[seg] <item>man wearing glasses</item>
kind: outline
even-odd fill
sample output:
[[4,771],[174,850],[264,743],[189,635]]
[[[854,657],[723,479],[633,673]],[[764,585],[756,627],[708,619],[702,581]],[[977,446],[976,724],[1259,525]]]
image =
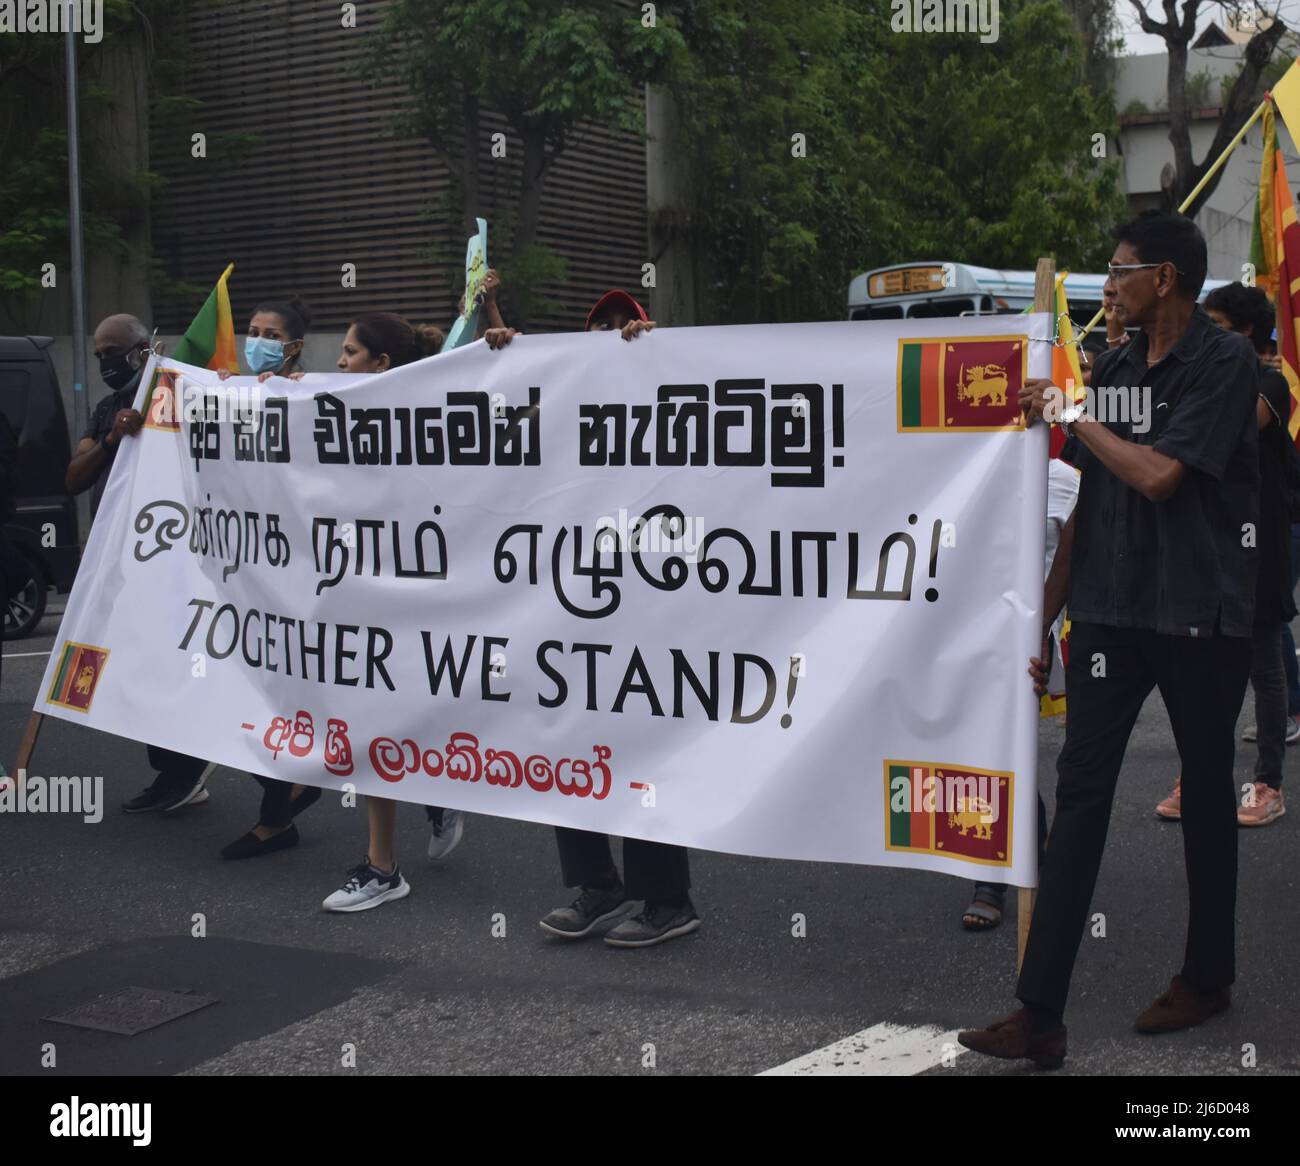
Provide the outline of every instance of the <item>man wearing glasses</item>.
[[[1191,220],[1175,215],[1147,215],[1120,228],[1106,286],[1119,325],[1140,329],[1131,340],[1098,356],[1092,375],[1093,401],[1130,399],[1134,386],[1147,398],[1137,413],[1147,424],[1064,409],[1060,391],[1043,379],[1027,382],[1019,397],[1029,419],[1059,419],[1069,439],[1061,456],[1082,471],[1078,504],[1064,530],[1045,588],[1044,637],[1067,598],[1072,622],[1066,737],[1058,762],[1057,802],[1017,994],[1025,1007],[988,1029],[958,1033],[962,1045],[988,1055],[1058,1068],[1066,1053],[1065,1003],[1106,840],[1113,794],[1129,736],[1148,693],[1158,687],[1168,712],[1182,767],[1182,815],[1189,902],[1187,942],[1181,973],[1134,1022],[1140,1033],[1164,1033],[1196,1025],[1228,1007],[1234,972],[1234,916],[1237,870],[1234,732],[1249,676],[1255,583],[1258,488],[1255,357],[1245,337],[1217,328],[1196,302],[1207,271],[1206,241]],[[1036,690],[1042,692],[1049,660],[1047,651],[1029,663]]]

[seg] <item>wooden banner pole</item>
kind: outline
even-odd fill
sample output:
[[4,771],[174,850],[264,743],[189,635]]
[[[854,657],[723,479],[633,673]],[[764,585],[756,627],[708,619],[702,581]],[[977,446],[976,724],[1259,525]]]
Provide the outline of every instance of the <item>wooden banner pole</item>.
[[18,772],[28,769],[44,719],[44,714],[37,712],[32,712],[30,716],[19,746],[18,757],[14,772],[15,778]]
[[[1035,289],[1033,311],[1055,314],[1055,264],[1052,258],[1040,258],[1037,263],[1035,275]],[[1023,963],[1036,896],[1035,888],[1018,888],[1017,915],[1017,973]]]

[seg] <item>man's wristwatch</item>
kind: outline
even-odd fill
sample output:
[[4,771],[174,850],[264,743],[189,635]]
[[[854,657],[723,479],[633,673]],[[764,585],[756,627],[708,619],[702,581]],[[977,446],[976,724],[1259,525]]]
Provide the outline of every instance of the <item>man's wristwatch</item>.
[[1061,414],[1057,422],[1066,437],[1072,436],[1071,426],[1086,414],[1086,405],[1082,403],[1077,403],[1065,409]]

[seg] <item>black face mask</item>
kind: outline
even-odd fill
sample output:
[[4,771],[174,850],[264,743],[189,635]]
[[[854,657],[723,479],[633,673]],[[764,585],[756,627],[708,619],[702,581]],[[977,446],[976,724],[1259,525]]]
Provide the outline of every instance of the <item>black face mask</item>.
[[102,357],[99,362],[101,378],[112,391],[120,391],[128,387],[139,378],[142,368],[133,368],[129,361],[129,352],[113,356]]

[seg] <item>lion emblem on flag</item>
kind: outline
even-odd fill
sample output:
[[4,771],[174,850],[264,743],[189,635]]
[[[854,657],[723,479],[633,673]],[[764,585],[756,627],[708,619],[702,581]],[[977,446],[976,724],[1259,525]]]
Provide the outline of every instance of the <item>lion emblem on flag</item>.
[[991,363],[983,365],[975,365],[968,369],[963,365],[960,370],[957,395],[959,400],[968,400],[972,404],[984,404],[984,398],[988,398],[988,404],[995,406],[1006,406],[1008,379],[1005,367]]

